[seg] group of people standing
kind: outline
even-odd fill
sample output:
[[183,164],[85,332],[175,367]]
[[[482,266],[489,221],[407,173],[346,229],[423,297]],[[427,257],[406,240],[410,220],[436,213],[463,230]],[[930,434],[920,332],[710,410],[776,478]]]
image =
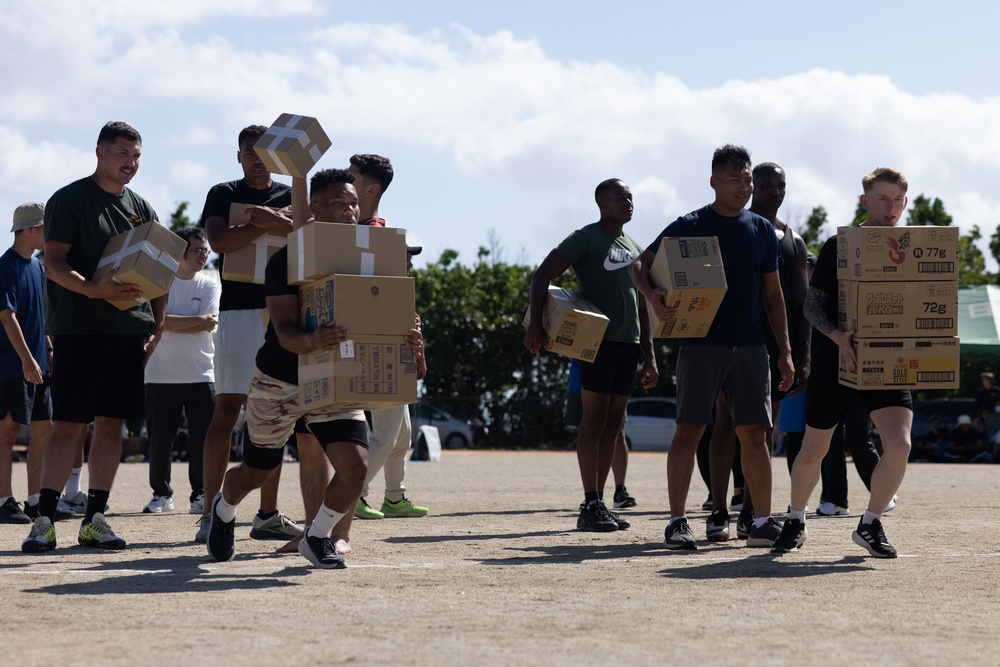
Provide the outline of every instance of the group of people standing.
[[[667,237],[718,237],[728,288],[706,337],[681,339],[677,367],[677,427],[667,460],[667,490],[671,514],[665,529],[665,547],[674,551],[697,548],[685,509],[698,446],[707,427],[714,424],[712,439],[713,510],[705,528],[708,541],[730,540],[730,519],[725,503],[736,435],[739,443],[745,484],[737,534],[751,546],[786,552],[802,546],[806,538],[805,505],[819,479],[820,466],[833,434],[856,399],[862,398],[882,436],[884,453],[872,472],[870,502],[852,537],[874,557],[895,558],[896,552],[884,535],[881,520],[903,477],[909,445],[912,402],[908,391],[854,390],[838,382],[838,354],[844,354],[850,366],[856,361],[850,333],[837,328],[836,240],[832,238],[823,245],[812,278],[806,283],[806,245],[776,216],[785,192],[785,170],[771,162],[752,167],[749,152],[741,146],[725,145],[714,152],[709,183],[715,194],[712,203],[675,220],[644,249],[623,230],[634,214],[632,192],[620,178],[603,181],[594,192],[601,219],[574,232],[547,256],[533,277],[530,296],[531,322],[523,342],[529,351],[538,355],[543,339],[541,316],[548,283],[573,266],[582,295],[611,320],[594,362],[580,364],[582,414],[576,450],[585,494],[577,525],[580,530],[603,532],[628,528],[629,522],[605,506],[603,492],[638,365],[641,387],[652,388],[659,381],[647,311],[662,321],[673,319],[676,310],[663,301],[667,292],[653,285],[648,272],[662,240]],[[792,469],[791,511],[783,525],[771,517],[771,458],[774,419],[783,399],[806,391],[806,433]],[[863,226],[894,226],[907,204],[907,179],[895,169],[880,168],[864,176],[860,201],[868,214]]]

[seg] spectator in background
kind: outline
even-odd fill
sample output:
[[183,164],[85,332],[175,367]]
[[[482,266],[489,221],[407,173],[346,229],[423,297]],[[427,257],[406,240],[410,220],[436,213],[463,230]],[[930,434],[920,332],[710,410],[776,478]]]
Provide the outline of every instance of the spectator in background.
[[973,462],[981,459],[985,454],[985,445],[983,433],[974,426],[971,418],[967,413],[959,416],[956,428],[951,431],[946,449],[942,457],[944,462]]
[[994,374],[988,371],[981,373],[981,387],[977,390],[975,413],[977,416],[982,414],[984,410],[992,413],[995,407],[1000,400],[1000,389],[994,385]]
[[142,513],[159,513],[174,510],[170,471],[174,444],[183,413],[188,421],[188,475],[190,486],[190,514],[204,514],[203,453],[205,436],[213,415],[215,401],[214,364],[215,347],[213,333],[218,323],[219,303],[221,288],[215,280],[201,273],[208,258],[209,248],[204,231],[199,226],[182,230],[177,234],[188,243],[169,292],[163,338],[145,368],[147,425],[149,437],[149,482],[153,492],[152,500],[142,509]]

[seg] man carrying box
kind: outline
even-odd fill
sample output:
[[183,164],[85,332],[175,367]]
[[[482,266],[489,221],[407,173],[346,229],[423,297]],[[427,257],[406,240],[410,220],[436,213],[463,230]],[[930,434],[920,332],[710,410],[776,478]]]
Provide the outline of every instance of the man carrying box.
[[[806,299],[805,312],[814,329],[811,347],[812,364],[806,399],[806,431],[791,473],[791,509],[773,548],[775,552],[787,552],[802,546],[806,539],[805,506],[819,479],[822,461],[829,447],[832,433],[858,397],[863,400],[881,437],[884,451],[872,474],[869,505],[851,538],[876,558],[895,558],[898,551],[886,540],[881,521],[882,515],[894,496],[904,476],[910,448],[910,430],[912,423],[912,400],[909,390],[860,390],[839,383],[839,353],[843,353],[850,371],[856,368],[856,354],[852,339],[854,331],[839,331],[838,324],[837,238],[833,237],[826,241],[818,257]],[[859,201],[868,213],[862,227],[895,227],[907,203],[907,180],[903,174],[892,168],[879,168],[862,179],[863,193]]]
[[658,377],[645,301],[640,300],[626,270],[642,249],[622,229],[632,219],[633,206],[631,189],[620,179],[609,179],[596,186],[595,198],[601,214],[599,221],[574,232],[550,253],[535,272],[530,286],[530,320],[524,339],[525,347],[535,355],[539,354],[543,341],[543,310],[549,283],[573,266],[583,298],[595,305],[610,321],[594,362],[581,365],[582,417],[578,432],[577,455],[585,498],[576,524],[579,531],[608,532],[627,529],[630,525],[627,520],[609,511],[603,500],[603,494],[641,354],[644,358],[641,381],[644,388],[655,387]]
[[85,546],[122,550],[126,541],[115,535],[105,520],[104,513],[121,454],[123,420],[144,417],[143,367],[162,334],[168,296],[164,295],[124,311],[107,302],[142,298],[142,291],[134,284],[116,284],[114,269],[97,283],[90,282],[110,238],[158,218],[149,203],[126,187],[138,170],[142,147],[140,134],[124,122],[109,122],[101,129],[96,146],[97,168],[92,175],[63,187],[52,196],[45,207],[45,259],[47,278],[46,326],[54,347],[52,387],[53,427],[43,460],[39,513],[21,551],[42,552],[56,548],[54,520],[60,490],[70,473],[76,451],[91,421],[95,423],[90,451],[88,504],[77,541]]
[[677,364],[677,426],[667,463],[668,490],[671,518],[665,530],[665,547],[672,550],[697,548],[685,514],[685,505],[695,462],[697,445],[708,424],[713,422],[713,407],[721,392],[742,446],[744,476],[753,493],[756,516],[746,544],[752,547],[771,547],[781,528],[770,516],[771,486],[771,463],[766,434],[771,427],[769,360],[765,343],[764,320],[766,315],[779,347],[778,366],[781,371],[780,392],[790,388],[794,376],[784,305],[778,273],[778,241],[770,220],[744,209],[754,189],[749,152],[741,146],[725,145],[714,152],[710,184],[716,194],[713,203],[676,220],[643,252],[630,269],[633,280],[661,320],[670,319],[676,310],[663,303],[664,290],[652,287],[648,271],[664,237],[716,236],[719,240],[728,290],[705,338],[683,338]]
[[[253,370],[252,359],[262,344],[264,335],[265,285],[223,279],[215,354],[216,400],[212,421],[205,439],[204,454],[204,481],[205,501],[210,500],[218,491],[228,464],[232,432],[248,392]],[[291,231],[291,222],[282,216],[267,215],[267,209],[257,209],[251,212],[249,224],[229,226],[230,205],[237,203],[263,207],[283,208],[291,203],[290,186],[273,181],[269,172],[254,149],[256,141],[268,130],[263,125],[250,125],[239,133],[237,159],[243,171],[243,179],[217,184],[209,191],[199,225],[204,228],[212,250],[220,255],[224,268],[227,254],[239,250],[266,234],[285,236]],[[301,529],[277,509],[277,496],[281,469],[261,489],[260,509],[253,521],[251,536],[257,539],[286,540],[301,535]],[[208,509],[206,505],[195,540],[203,543],[207,536]]]

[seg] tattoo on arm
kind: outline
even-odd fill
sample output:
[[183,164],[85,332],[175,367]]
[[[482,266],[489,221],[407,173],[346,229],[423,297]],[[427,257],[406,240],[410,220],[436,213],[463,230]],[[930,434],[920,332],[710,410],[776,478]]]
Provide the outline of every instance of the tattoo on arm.
[[819,290],[814,287],[810,287],[807,293],[803,309],[805,315],[814,328],[829,337],[830,333],[838,328],[836,324],[831,322],[826,313],[826,307],[827,301],[830,297],[826,293]]

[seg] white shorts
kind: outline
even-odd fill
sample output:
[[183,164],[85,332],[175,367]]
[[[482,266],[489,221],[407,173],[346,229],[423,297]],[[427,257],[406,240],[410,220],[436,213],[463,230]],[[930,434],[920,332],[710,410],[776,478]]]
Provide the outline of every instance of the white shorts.
[[264,342],[265,325],[262,316],[267,309],[221,310],[216,336],[215,368],[216,382],[216,394],[239,394],[246,395],[249,391],[254,371],[256,367],[255,360],[257,352]]

